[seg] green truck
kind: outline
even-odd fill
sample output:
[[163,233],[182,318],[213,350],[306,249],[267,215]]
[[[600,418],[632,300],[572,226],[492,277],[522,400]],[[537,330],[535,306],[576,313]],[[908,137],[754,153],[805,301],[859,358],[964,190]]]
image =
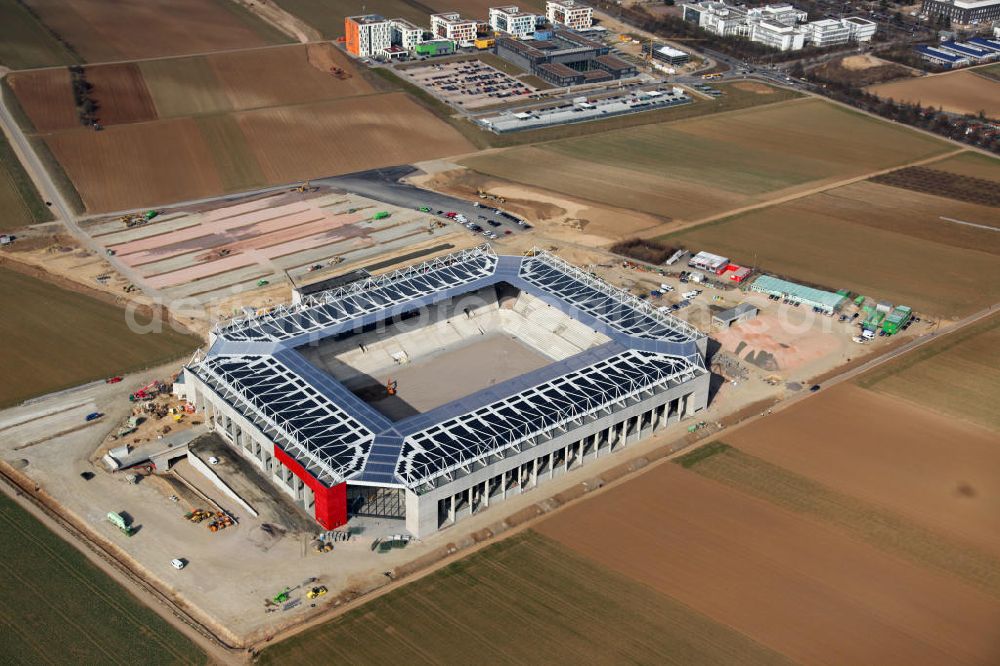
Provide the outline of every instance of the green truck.
[[386,211],[379,211],[374,214],[372,219],[376,221],[385,219],[390,217],[390,213]]
[[135,528],[131,526],[124,516],[116,512],[109,512],[107,515],[107,520],[120,530],[127,536],[131,537],[135,532]]
[[909,321],[912,316],[912,309],[907,306],[897,306],[893,311],[886,316],[882,324],[882,330],[888,335],[892,335],[899,332]]

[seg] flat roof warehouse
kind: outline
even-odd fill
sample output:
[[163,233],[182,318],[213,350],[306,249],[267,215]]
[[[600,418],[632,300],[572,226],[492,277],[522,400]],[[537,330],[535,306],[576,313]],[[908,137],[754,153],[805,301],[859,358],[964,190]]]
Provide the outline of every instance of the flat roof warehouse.
[[[191,401],[213,412],[215,426],[233,442],[250,456],[272,473],[277,461],[286,489],[328,527],[346,521],[346,486],[364,485],[406,492],[406,527],[416,535],[441,527],[438,503],[474,490],[460,488],[463,482],[479,487],[473,473],[500,470],[503,461],[552,444],[584,419],[605,419],[627,406],[661,398],[671,404],[650,404],[648,420],[634,426],[655,428],[652,410],[659,409],[659,424],[701,409],[707,401],[707,373],[703,362],[705,337],[695,329],[543,252],[528,257],[498,256],[486,247],[456,254],[306,298],[298,305],[280,307],[268,315],[233,321],[216,328],[208,352],[185,369],[185,381],[178,385]],[[310,363],[296,349],[304,343],[348,332],[394,315],[497,284],[507,284],[608,337],[607,342],[422,413],[393,422],[332,377]],[[273,455],[261,450],[262,441],[273,447]],[[583,454],[583,442],[570,442]]]

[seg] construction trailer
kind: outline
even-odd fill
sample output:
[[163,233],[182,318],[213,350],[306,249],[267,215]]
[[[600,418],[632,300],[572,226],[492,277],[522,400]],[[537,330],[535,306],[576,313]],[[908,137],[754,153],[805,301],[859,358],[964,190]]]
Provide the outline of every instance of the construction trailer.
[[880,302],[874,307],[866,305],[861,310],[866,314],[862,325],[864,329],[874,332],[878,330],[883,321],[892,311],[892,305],[885,302]]
[[907,306],[897,306],[893,311],[886,316],[882,324],[882,330],[888,335],[892,335],[900,331],[912,317],[912,309]]
[[759,311],[757,307],[749,303],[741,303],[736,306],[719,312],[713,316],[713,324],[721,328],[728,328],[734,324],[752,319],[757,316]]
[[708,252],[702,251],[689,258],[688,266],[694,268],[717,274],[722,274],[730,263],[728,258]]
[[751,291],[763,293],[812,307],[818,308],[827,314],[832,314],[841,307],[846,300],[846,297],[838,293],[823,290],[810,287],[767,275],[761,275],[750,286]]

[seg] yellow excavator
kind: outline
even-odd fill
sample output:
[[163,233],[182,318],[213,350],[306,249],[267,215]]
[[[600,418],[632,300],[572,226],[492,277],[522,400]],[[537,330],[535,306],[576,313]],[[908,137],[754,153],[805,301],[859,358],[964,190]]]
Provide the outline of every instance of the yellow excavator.
[[302,193],[313,192],[318,190],[319,188],[315,186],[311,186],[310,181],[307,181],[290,190],[291,192]]

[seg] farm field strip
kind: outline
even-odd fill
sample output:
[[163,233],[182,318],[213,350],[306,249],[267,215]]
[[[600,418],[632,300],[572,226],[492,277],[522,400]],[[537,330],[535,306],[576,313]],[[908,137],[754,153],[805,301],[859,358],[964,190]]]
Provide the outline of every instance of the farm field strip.
[[790,104],[755,107],[721,117],[711,116],[609,131],[592,137],[561,140],[463,159],[462,164],[479,172],[559,192],[666,217],[691,219],[719,213],[813,183],[840,179],[925,158],[947,151],[946,143],[815,100],[807,100]]
[[370,602],[330,622],[307,630],[261,652],[260,664],[346,659],[361,662],[390,662],[403,659],[441,663],[467,662],[471,645],[482,661],[493,663],[592,663],[653,662],[663,664],[776,664],[789,663],[774,652],[672,600],[530,531],[504,540]]
[[[8,379],[0,388],[0,405],[11,405],[32,397],[120,373],[153,366],[173,360],[194,350],[202,342],[198,337],[178,333],[166,321],[161,332],[142,334],[129,329],[125,309],[0,267],[0,310],[18,315],[0,318],[0,347],[19,352],[6,354],[0,360],[0,374]],[[144,315],[136,314],[136,322],[141,325],[146,319]]]
[[902,102],[919,103],[926,107],[940,108],[957,113],[976,115],[983,111],[990,118],[1000,118],[1000,82],[974,73],[968,70],[960,70],[943,74],[933,75],[876,85],[869,87],[868,91],[884,99],[892,99]]
[[11,231],[23,226],[51,220],[52,216],[27,173],[4,135],[0,132],[0,210],[4,211],[0,217],[0,232]]
[[70,655],[79,662],[173,664],[202,664],[208,659],[200,649],[91,563],[72,546],[59,538],[5,495],[0,492],[0,523],[3,527],[4,541],[2,563],[6,584],[0,587],[0,623],[9,631],[8,640],[0,641],[0,661],[7,663],[62,662]]
[[[1000,238],[991,231],[948,223],[938,218],[946,216],[987,225],[997,217],[994,209],[867,182],[859,182],[676,232],[662,238],[666,243],[707,250],[747,263],[753,263],[761,270],[833,289],[844,288],[941,317],[958,317],[1000,300],[1000,284],[984,277],[1000,272]],[[918,266],[933,267],[927,270],[913,270]]]
[[637,477],[563,509],[538,523],[533,529],[594,562],[622,574],[756,640],[797,662],[818,664],[873,663],[939,664],[944,663],[993,663],[999,654],[994,631],[1000,619],[1000,601],[947,575],[910,563],[843,534],[814,520],[671,464],[656,465]]
[[914,353],[909,354],[866,375],[857,381],[858,385],[871,390],[896,396],[917,403],[923,407],[992,429],[1000,434],[1000,401],[980,399],[984,396],[1000,396],[1000,355],[996,354],[1000,346],[1000,315],[993,315],[989,319],[952,334]]
[[[725,440],[744,452],[812,480],[828,488],[894,514],[915,525],[996,559],[1000,558],[1000,534],[995,496],[1000,486],[1000,454],[994,432],[886,393],[864,389],[849,382],[823,390],[823,394],[789,407],[777,416],[762,419],[727,435]],[[870,372],[877,376],[881,367]]]
[[1000,159],[972,151],[965,151],[957,155],[945,158],[926,165],[932,168],[960,175],[970,176],[1000,182]]
[[703,476],[792,511],[808,516],[888,553],[955,576],[984,592],[1000,599],[1000,558],[966,543],[949,538],[890,511],[828,488],[817,482],[735,448],[716,442],[691,453],[696,458],[685,460],[683,456],[677,462]]
[[0,65],[15,69],[67,65],[79,62],[79,58],[64,45],[59,42],[18,0],[0,0]]
[[102,0],[29,0],[29,4],[45,25],[64,39],[85,60],[91,62],[130,60],[290,42],[290,38],[235,3],[224,0],[151,0],[140,3],[109,3]]

